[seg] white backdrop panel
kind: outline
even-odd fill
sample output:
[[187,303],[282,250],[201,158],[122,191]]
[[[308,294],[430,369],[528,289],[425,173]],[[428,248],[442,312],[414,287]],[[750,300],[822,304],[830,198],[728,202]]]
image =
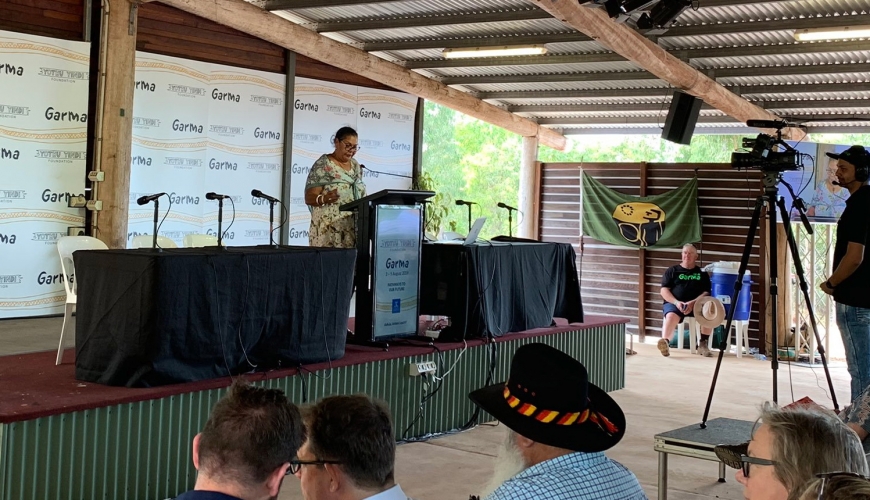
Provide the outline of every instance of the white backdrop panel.
[[56,244],[58,238],[67,234],[68,228],[84,225],[84,210],[67,207],[69,197],[84,194],[88,89],[88,44],[0,31],[0,168],[0,318],[56,314],[62,312],[65,295]]
[[385,189],[410,189],[413,160],[414,128],[417,97],[407,94],[376,89],[360,88],[358,92],[358,123],[361,149],[356,156],[357,160],[370,169],[384,174],[365,172],[364,178],[369,194]]
[[310,212],[304,202],[304,187],[311,165],[322,155],[334,151],[333,136],[338,129],[346,125],[357,129],[357,87],[297,77],[294,88],[295,97],[294,104],[293,139],[289,233],[289,245],[308,245],[308,234],[310,222]]

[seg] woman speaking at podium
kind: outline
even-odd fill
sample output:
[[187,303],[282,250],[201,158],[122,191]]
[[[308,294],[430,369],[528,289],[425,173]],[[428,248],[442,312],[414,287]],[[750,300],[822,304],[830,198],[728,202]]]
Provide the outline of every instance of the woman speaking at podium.
[[314,163],[307,178],[305,190],[305,201],[311,212],[311,221],[309,235],[309,245],[316,247],[354,248],[356,244],[356,235],[355,218],[353,212],[340,212],[339,206],[366,196],[366,187],[362,180],[361,166],[353,157],[359,149],[357,132],[351,127],[342,127],[335,134],[333,152],[322,156]]

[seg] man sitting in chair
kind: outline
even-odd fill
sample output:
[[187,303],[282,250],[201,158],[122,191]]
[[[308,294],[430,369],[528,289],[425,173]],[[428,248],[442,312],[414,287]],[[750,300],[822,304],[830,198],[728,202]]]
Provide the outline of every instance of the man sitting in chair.
[[[669,345],[676,326],[687,316],[694,317],[694,307],[698,298],[711,294],[711,281],[708,274],[696,265],[698,254],[697,249],[691,244],[685,244],[682,249],[682,259],[680,264],[668,268],[662,278],[661,295],[664,299],[662,337],[658,342],[657,346],[663,356],[669,356]],[[708,357],[713,356],[707,343],[712,330],[708,327],[702,327],[698,353],[703,356]],[[677,333],[682,335],[682,331]]]

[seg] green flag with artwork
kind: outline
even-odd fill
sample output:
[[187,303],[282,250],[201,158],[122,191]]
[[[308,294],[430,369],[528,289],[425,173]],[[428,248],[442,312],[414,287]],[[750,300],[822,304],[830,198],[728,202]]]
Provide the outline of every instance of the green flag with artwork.
[[582,188],[582,230],[584,235],[606,243],[635,248],[673,248],[701,240],[701,227],[697,203],[698,183],[697,176],[682,186],[661,195],[638,197],[627,195],[610,189],[584,172]]

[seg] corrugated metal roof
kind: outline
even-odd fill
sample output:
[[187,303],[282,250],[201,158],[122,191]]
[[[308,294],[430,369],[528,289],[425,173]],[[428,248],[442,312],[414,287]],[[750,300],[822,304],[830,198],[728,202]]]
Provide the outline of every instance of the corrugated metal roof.
[[[355,46],[377,48],[376,55],[398,63],[411,62],[418,73],[438,79],[444,78],[456,88],[473,93],[484,93],[488,101],[505,107],[547,105],[549,111],[524,110],[523,116],[546,119],[562,117],[602,118],[602,124],[588,127],[620,129],[641,125],[603,123],[621,117],[661,116],[660,112],[649,107],[659,104],[666,108],[673,90],[667,83],[654,77],[638,79],[641,65],[609,56],[609,50],[556,19],[548,17],[526,0],[412,0],[339,6],[317,6],[276,13],[312,29],[330,30],[329,37]],[[868,114],[868,107],[839,102],[836,106],[820,107],[817,99],[870,99],[870,74],[853,65],[870,63],[870,40],[830,44],[827,51],[824,42],[812,45],[794,42],[793,26],[843,24],[854,16],[856,23],[866,24],[870,11],[869,0],[804,0],[756,2],[736,0],[730,5],[707,6],[701,0],[699,10],[684,10],[672,29],[657,36],[654,41],[701,71],[717,69],[719,83],[738,90],[748,100],[758,102],[789,100],[789,107],[771,108],[781,115]],[[445,46],[513,45],[518,41],[547,44],[548,56],[561,56],[544,65],[541,58],[515,58],[508,65],[472,59],[444,64],[442,51]],[[599,112],[553,112],[553,104],[569,106],[598,105]],[[731,69],[749,69],[748,76],[733,76]],[[733,124],[699,123],[699,127],[727,127]],[[870,130],[867,122],[851,121],[851,125]],[[701,115],[709,121],[716,110],[704,110]],[[636,73],[623,79],[614,73],[625,71]],[[619,111],[602,109],[607,104],[619,105]],[[818,67],[806,68],[801,65],[826,65],[821,74]],[[625,89],[637,89],[638,96],[626,94]],[[583,62],[584,53],[595,62]],[[848,126],[837,120],[837,129]],[[389,50],[391,42],[401,50]],[[502,76],[512,83],[498,81]]]

